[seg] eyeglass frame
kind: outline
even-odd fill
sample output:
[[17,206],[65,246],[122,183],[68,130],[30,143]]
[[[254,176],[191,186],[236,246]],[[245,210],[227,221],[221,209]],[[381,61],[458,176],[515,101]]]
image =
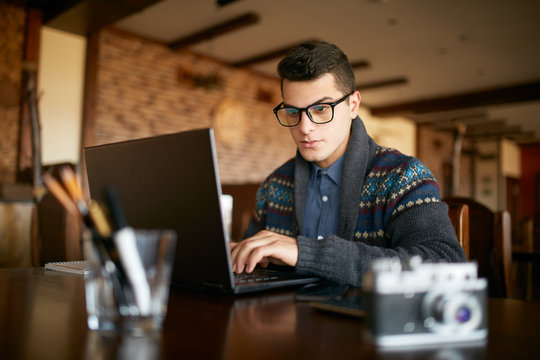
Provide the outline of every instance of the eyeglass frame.
[[[310,120],[312,122],[316,124],[326,124],[332,121],[334,117],[334,112],[335,114],[334,108],[354,93],[353,91],[343,96],[343,97],[338,100],[334,102],[320,102],[314,103],[304,108],[300,108],[292,106],[283,106],[284,102],[282,102],[273,109],[273,111],[280,125],[287,127],[294,127],[301,123],[302,112],[305,112]],[[323,122],[318,122],[314,121],[311,114],[308,109],[316,105],[329,105],[332,110],[332,115],[330,120]],[[280,109],[291,108],[295,109],[299,111],[298,118],[298,122],[293,125],[286,125],[281,122],[277,113]]]

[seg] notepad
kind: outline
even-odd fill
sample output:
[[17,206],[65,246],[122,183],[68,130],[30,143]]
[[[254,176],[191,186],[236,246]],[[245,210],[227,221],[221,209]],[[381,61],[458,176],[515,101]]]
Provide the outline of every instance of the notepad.
[[87,261],[69,261],[67,262],[50,262],[45,264],[45,270],[51,270],[64,272],[81,275],[86,275],[89,271],[89,265]]
[[366,314],[365,313],[365,300],[363,296],[355,296],[351,297],[344,297],[340,299],[334,299],[325,301],[317,302],[311,302],[310,306],[318,310],[324,310],[322,311],[337,313],[342,315],[346,315],[358,318],[364,318]]

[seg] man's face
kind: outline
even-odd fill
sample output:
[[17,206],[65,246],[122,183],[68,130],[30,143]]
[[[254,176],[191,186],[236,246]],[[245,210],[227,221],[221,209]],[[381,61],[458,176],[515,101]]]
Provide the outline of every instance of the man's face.
[[[345,101],[335,106],[333,120],[325,124],[316,124],[311,121],[305,112],[302,112],[300,123],[296,126],[290,128],[291,134],[303,158],[307,161],[313,162],[322,168],[327,168],[337,160],[345,152],[350,134],[351,121],[357,116],[358,108],[360,101],[360,94],[356,91]],[[285,105],[301,108],[323,102],[330,103],[340,99],[345,95],[336,86],[334,77],[331,73],[314,80],[308,81],[292,81],[284,80],[282,93]]]

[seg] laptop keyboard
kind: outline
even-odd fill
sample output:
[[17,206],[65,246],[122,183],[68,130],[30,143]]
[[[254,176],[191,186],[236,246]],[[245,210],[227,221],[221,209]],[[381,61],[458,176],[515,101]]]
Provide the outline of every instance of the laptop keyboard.
[[251,273],[249,273],[235,274],[235,281],[237,284],[241,284],[253,282],[260,282],[267,281],[278,280],[278,277],[265,271],[259,270],[255,270]]

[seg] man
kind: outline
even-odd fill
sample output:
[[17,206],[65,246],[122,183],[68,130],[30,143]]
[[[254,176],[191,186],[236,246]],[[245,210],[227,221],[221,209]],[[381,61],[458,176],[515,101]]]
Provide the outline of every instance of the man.
[[368,135],[358,113],[360,94],[355,89],[354,74],[347,58],[337,46],[323,42],[305,43],[292,51],[278,64],[283,102],[274,109],[278,122],[288,128],[298,149],[296,156],[273,172],[261,185],[256,196],[256,212],[249,225],[243,241],[231,244],[232,269],[237,273],[252,272],[258,263],[264,267],[270,263],[294,267],[297,272],[312,274],[341,283],[360,286],[363,274],[373,258],[396,256],[403,258],[415,254],[425,259],[441,259],[454,262],[465,261],[465,255],[459,244],[448,216],[448,208],[440,199],[437,182],[431,173],[419,160],[404,155],[395,150],[378,146]]

